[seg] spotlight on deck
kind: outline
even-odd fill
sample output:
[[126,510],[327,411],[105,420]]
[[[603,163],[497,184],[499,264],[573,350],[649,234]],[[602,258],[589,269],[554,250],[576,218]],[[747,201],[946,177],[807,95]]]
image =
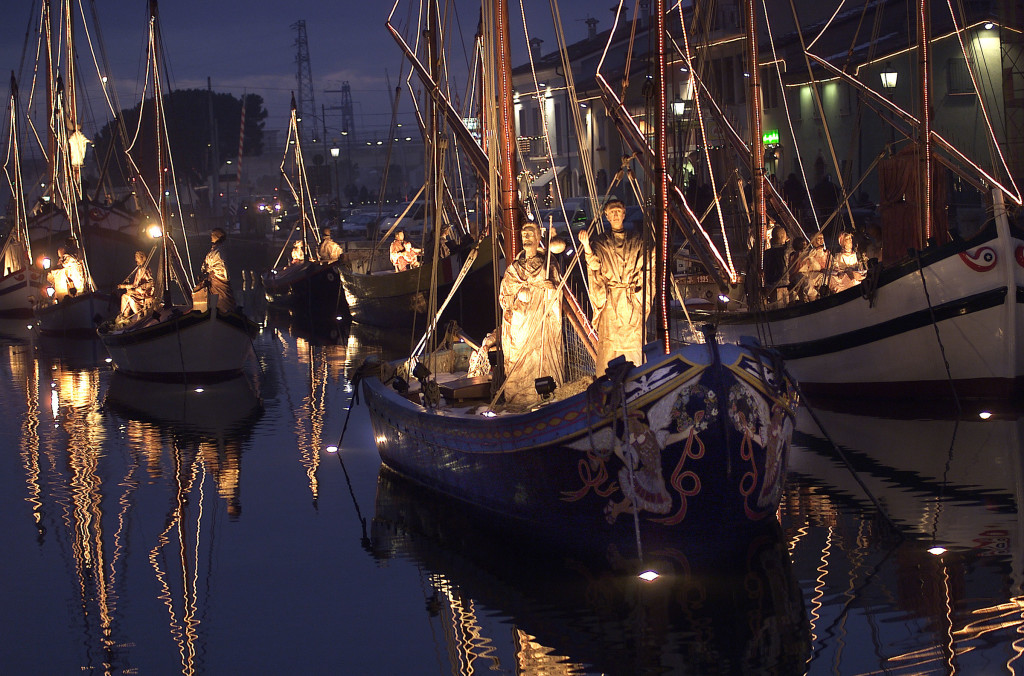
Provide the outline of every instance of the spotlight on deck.
[[404,379],[396,376],[392,382],[392,387],[400,394],[405,394],[409,390],[409,386],[408,382]]
[[547,399],[554,392],[557,386],[554,380],[551,376],[546,376],[535,379],[535,391],[545,399]]
[[422,362],[418,362],[413,369],[412,375],[419,380],[423,380],[430,376],[431,373],[428,367],[426,367]]

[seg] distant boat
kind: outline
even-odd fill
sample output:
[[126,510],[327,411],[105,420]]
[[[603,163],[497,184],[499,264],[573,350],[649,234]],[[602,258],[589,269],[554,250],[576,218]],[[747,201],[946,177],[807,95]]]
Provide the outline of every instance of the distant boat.
[[[225,379],[239,374],[254,355],[252,340],[259,329],[238,307],[218,309],[217,287],[194,285],[184,269],[172,236],[167,187],[175,184],[160,171],[158,184],[153,192],[161,229],[160,274],[157,278],[164,288],[157,288],[157,307],[143,307],[136,315],[104,322],[97,331],[116,368],[127,375],[163,380],[179,380],[189,382]],[[159,100],[163,92],[159,77],[163,70],[156,1],[150,0],[149,43],[150,74],[153,78],[152,89]],[[159,157],[170,157],[169,142],[162,116],[163,106],[156,106],[156,137],[160,146]],[[173,303],[172,282],[177,282],[182,293],[186,295],[185,302]]]
[[20,126],[21,113],[17,82],[12,72],[10,84],[7,150],[8,162],[5,168],[11,192],[10,203],[8,209],[12,219],[11,227],[0,250],[0,319],[29,318],[33,316],[35,307],[45,300],[45,273],[34,265],[28,229],[28,220],[24,181],[22,173]]
[[269,301],[284,304],[311,317],[347,317],[348,313],[343,292],[340,271],[345,264],[343,254],[336,260],[321,260],[319,250],[323,241],[317,221],[313,196],[309,188],[299,132],[296,100],[292,96],[289,130],[280,170],[298,210],[298,221],[291,231],[282,248],[272,269],[264,273],[262,281]]

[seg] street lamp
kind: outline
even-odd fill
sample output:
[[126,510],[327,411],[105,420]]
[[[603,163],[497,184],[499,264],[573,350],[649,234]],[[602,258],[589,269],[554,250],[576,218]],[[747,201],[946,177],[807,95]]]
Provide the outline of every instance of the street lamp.
[[338,158],[340,153],[340,149],[335,142],[333,143],[329,150],[333,160],[333,164],[335,183],[335,193],[339,208],[341,204],[340,185],[338,171]]
[[[898,79],[898,73],[892,67],[888,61],[880,74],[882,86],[885,90],[887,99],[892,103],[894,92]],[[890,146],[895,143],[895,116],[890,114]]]

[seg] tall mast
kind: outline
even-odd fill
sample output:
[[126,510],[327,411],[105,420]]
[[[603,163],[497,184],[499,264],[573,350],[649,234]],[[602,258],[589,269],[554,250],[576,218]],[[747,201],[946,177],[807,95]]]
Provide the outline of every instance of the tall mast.
[[[514,260],[518,250],[519,218],[516,196],[517,190],[516,178],[517,174],[514,122],[512,118],[513,104],[513,92],[511,72],[508,8],[506,0],[492,0],[495,22],[495,81],[498,112],[499,175],[500,187],[499,203],[500,213],[495,221],[501,224],[504,243],[505,260],[510,262]],[[492,228],[492,236],[499,235]]]
[[919,192],[921,239],[920,245],[925,247],[932,234],[932,176],[931,171],[932,161],[930,82],[930,0],[918,0],[917,19],[917,41],[919,61],[920,117],[918,146],[919,168]]
[[[758,263],[756,267],[759,276],[762,267],[762,259],[767,237],[767,223],[764,184],[765,174],[762,122],[762,108],[760,78],[758,63],[757,27],[754,1],[744,0],[743,5],[747,44],[749,76],[748,109],[751,155],[751,177],[753,216],[755,250],[747,254],[757,256]],[[763,287],[762,281],[759,277],[754,283],[759,303],[762,299]]]
[[669,224],[668,181],[665,159],[667,154],[666,135],[668,97],[666,80],[667,64],[666,49],[665,0],[655,0],[656,69],[658,75],[657,100],[656,105],[654,163],[657,226],[656,230],[657,238],[656,276],[658,293],[657,304],[659,315],[658,327],[666,355],[670,350],[670,325],[668,305],[669,292],[668,245],[670,234]]

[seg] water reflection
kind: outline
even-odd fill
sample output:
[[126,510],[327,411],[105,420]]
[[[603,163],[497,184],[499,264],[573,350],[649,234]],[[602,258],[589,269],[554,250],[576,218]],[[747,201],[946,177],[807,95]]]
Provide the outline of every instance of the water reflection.
[[[495,656],[509,639],[507,624],[513,627],[511,638],[517,673],[581,673],[588,669],[608,673],[801,673],[809,654],[808,621],[779,527],[773,523],[738,542],[728,557],[713,552],[672,550],[645,553],[643,565],[616,552],[597,557],[534,548],[531,538],[516,538],[489,518],[475,519],[473,512],[413,486],[385,468],[378,479],[375,517],[371,529],[371,551],[379,561],[406,556],[425,568],[429,583],[425,608],[447,643],[437,653],[449,655],[451,673],[466,674],[498,669]],[[650,566],[666,572],[654,582],[643,582],[636,575]],[[499,629],[490,625],[496,616],[503,621]]]
[[[1022,457],[1024,420],[1019,412],[975,407],[959,412],[900,410],[845,412],[815,408],[801,411],[791,459],[791,484],[782,515],[801,578],[815,581],[808,599],[815,641],[815,659],[820,669],[854,670],[866,656],[847,653],[844,644],[872,645],[876,655],[866,662],[918,673],[974,673],[1002,653],[1008,664],[1021,658],[1013,646],[1024,627],[1024,534],[1019,516],[1024,480]],[[873,605],[889,607],[886,633],[862,624]],[[854,525],[842,517],[851,506],[866,515]],[[847,599],[837,607],[833,595]]]

